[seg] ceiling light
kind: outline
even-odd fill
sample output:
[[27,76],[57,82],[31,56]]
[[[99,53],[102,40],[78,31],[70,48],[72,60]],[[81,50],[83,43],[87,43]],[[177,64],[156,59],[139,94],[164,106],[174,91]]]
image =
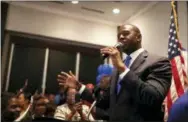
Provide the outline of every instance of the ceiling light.
[[78,1],[72,1],[71,0],[72,4],[78,4],[80,2]]
[[119,14],[120,13],[120,9],[116,8],[114,8],[113,11],[114,14]]

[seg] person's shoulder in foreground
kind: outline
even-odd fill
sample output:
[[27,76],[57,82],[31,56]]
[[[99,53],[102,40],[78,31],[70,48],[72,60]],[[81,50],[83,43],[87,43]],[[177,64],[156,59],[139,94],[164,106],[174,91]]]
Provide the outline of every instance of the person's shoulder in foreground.
[[172,106],[171,111],[170,109],[169,117],[167,122],[188,122],[188,91],[178,99],[176,101]]

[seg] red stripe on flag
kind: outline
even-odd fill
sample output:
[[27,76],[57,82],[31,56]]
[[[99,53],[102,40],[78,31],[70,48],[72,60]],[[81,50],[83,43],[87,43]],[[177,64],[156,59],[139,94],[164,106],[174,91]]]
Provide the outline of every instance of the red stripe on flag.
[[180,59],[182,64],[185,64],[184,59],[182,56],[183,55],[180,55]]
[[181,83],[180,76],[179,78],[179,73],[177,69],[177,68],[176,64],[177,66],[175,59],[173,59],[171,60],[172,70],[172,74],[174,78],[174,81],[176,89],[178,96],[179,98],[184,92],[183,87]]
[[167,95],[167,103],[166,101],[167,105],[168,113],[170,112],[170,109],[172,105],[171,93],[171,89],[170,89]]
[[[181,55],[180,54],[180,59],[182,64],[185,65],[183,56]],[[187,76],[187,75],[185,71],[184,72],[184,68],[182,68],[183,70],[183,74],[186,78]]]
[[182,55],[180,55],[180,59],[182,63],[184,66],[182,69],[183,69],[184,82],[184,86],[186,83],[188,86],[188,79],[187,74],[185,70],[185,65],[184,61],[185,61]]

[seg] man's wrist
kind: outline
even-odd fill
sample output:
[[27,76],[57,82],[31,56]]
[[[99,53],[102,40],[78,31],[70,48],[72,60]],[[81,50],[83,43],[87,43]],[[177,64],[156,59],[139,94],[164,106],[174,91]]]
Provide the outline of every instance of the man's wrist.
[[124,72],[126,70],[126,66],[125,65],[121,65],[123,66],[118,67],[118,70],[120,74]]

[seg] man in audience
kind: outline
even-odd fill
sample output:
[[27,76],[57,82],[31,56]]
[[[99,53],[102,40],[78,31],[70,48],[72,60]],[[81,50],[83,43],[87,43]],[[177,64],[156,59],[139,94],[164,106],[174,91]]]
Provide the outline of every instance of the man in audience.
[[23,93],[19,94],[18,98],[21,108],[22,106],[21,110],[21,114],[24,113],[30,104],[31,94],[29,93],[21,92]]
[[98,97],[96,107],[98,107],[102,109],[107,110],[109,108],[109,104],[110,96],[109,97],[110,93],[110,77],[109,75],[106,75],[102,76],[102,77],[99,83],[99,89],[96,95]]
[[[90,92],[88,93],[93,94],[94,90],[94,85],[92,83],[88,83],[87,85],[86,83],[86,89]],[[88,106],[91,107],[91,105],[93,101],[88,102],[87,100],[83,100],[83,103]],[[94,99],[93,98],[93,100],[94,100]]]
[[14,94],[5,94],[7,95],[3,95],[2,98],[2,105],[4,106],[1,106],[6,108],[2,111],[2,121],[13,121],[20,116],[21,109],[17,98]]
[[53,94],[49,94],[48,97],[49,102],[54,103],[55,101],[55,95]]
[[1,97],[2,98],[1,101],[1,111],[3,111],[7,109],[8,101],[8,100],[16,94],[9,92],[2,92]]
[[[66,103],[62,105],[57,107],[56,112],[55,110],[54,118],[63,120],[76,121],[86,121],[88,116],[89,108],[88,106],[82,104],[82,102],[80,102],[76,103],[75,98],[76,94],[78,93],[76,89],[74,88],[68,88],[66,92],[65,91],[66,99]],[[91,114],[89,117],[89,118],[91,121],[95,121],[94,120],[92,116]]]
[[27,121],[31,121],[32,119],[32,117],[31,110],[32,112],[31,107],[31,102],[30,104],[31,98],[31,94],[29,93],[27,93],[23,91],[24,92],[21,92],[18,96],[18,100],[21,107],[21,112],[20,116],[14,121],[24,121],[22,122]]
[[48,117],[53,118],[54,116],[55,111],[57,106],[56,107],[55,103],[50,102],[46,104],[46,111],[45,116]]
[[93,110],[95,109],[92,109],[92,113],[95,117],[96,119],[101,120],[109,120],[108,111],[109,107],[110,93],[110,76],[108,75],[102,75],[102,77],[100,79],[99,84],[95,87],[94,92],[94,96],[96,100],[96,105],[95,105],[96,107],[101,109],[105,111],[102,113],[104,114],[100,115],[95,116],[96,113]]
[[88,83],[87,85],[86,83],[86,87],[91,94],[93,94],[94,86],[92,83]]
[[48,102],[47,103],[45,99],[47,99],[43,96],[41,95],[39,96],[38,96],[34,98],[33,109],[32,113],[33,113],[32,117],[33,119],[37,117],[45,117],[45,115],[47,108],[46,106]]

